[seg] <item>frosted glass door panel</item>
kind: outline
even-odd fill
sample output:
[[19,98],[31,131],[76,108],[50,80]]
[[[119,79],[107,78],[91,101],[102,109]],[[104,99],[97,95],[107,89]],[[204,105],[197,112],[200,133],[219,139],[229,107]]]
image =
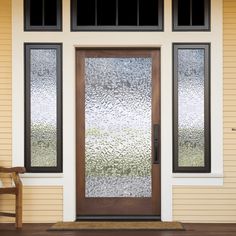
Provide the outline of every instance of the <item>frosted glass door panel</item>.
[[179,166],[182,167],[186,166],[189,167],[204,167],[204,99],[204,75],[205,71],[204,64],[205,66],[204,60],[205,61],[204,49],[179,49],[178,52],[178,158]]
[[86,179],[85,188],[85,197],[151,197],[152,193],[151,186],[151,137],[152,115],[152,58],[85,58],[85,175]]
[[53,49],[31,49],[30,53],[31,61],[30,65],[31,71],[30,80],[30,87],[31,101],[30,105],[31,109],[31,156],[31,167],[53,167],[57,166],[57,68],[57,51]]

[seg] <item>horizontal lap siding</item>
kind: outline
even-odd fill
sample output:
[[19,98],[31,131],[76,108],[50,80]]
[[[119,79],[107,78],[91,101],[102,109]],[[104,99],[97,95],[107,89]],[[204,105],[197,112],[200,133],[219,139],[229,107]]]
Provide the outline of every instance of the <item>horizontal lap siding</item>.
[[[8,167],[12,166],[12,49],[11,4],[11,0],[0,0],[0,166]],[[27,223],[47,223],[59,221],[63,220],[63,187],[47,186],[34,187],[25,186],[23,196],[23,222]],[[13,196],[9,195],[0,195],[0,211],[14,212],[15,201]],[[0,217],[0,222],[13,222],[15,218],[10,218]],[[5,178],[0,176],[4,183],[8,186],[10,182],[9,178]]]
[[[224,167],[225,175],[223,187],[173,187],[173,212],[174,220],[186,222],[236,222],[236,134],[231,131],[232,126],[236,128],[236,0],[224,0]],[[12,81],[12,69],[11,65],[12,61],[11,16],[11,0],[0,0],[0,165],[7,166],[11,166],[12,160],[12,130]],[[25,186],[23,201],[24,211],[23,215],[24,222],[55,222],[63,219],[63,187],[48,186],[34,187]],[[7,195],[0,197],[0,210],[9,211],[14,211],[14,201],[13,197]],[[11,219],[0,217],[0,222],[12,221]]]
[[224,187],[185,187],[175,186],[173,189],[173,212],[174,220],[185,222],[213,222],[211,223],[223,222],[236,223],[236,132],[232,132],[232,127],[236,128],[236,0],[224,0],[224,110],[224,179]]
[[11,31],[11,0],[0,0],[0,166],[5,166],[10,167],[11,165],[12,147],[11,149],[12,141],[12,81],[12,72],[11,74],[12,67],[11,62],[12,64],[12,57],[11,44],[12,40]]
[[[59,221],[62,221],[63,217],[63,188],[59,186],[58,187],[52,186],[40,186],[34,187],[30,186],[25,186],[23,192],[23,223],[51,223]],[[14,196],[8,195],[2,195],[0,198],[0,211],[14,212],[15,201],[14,200]],[[8,218],[0,217],[0,222],[13,222],[15,218]]]

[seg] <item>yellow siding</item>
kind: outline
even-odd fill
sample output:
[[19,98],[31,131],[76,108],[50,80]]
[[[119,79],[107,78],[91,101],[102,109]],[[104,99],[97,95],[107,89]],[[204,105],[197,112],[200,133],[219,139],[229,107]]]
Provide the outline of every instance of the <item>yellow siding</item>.
[[178,220],[184,222],[236,222],[236,132],[232,132],[232,127],[236,127],[236,0],[224,0],[224,187],[173,187],[173,210],[174,220]]
[[[231,127],[236,127],[236,0],[224,0],[224,164],[225,178],[223,187],[173,187],[173,210],[174,220],[186,222],[236,222],[236,144],[236,134],[231,131]],[[12,98],[12,69],[11,65],[12,61],[11,40],[11,0],[0,0],[0,166],[11,166],[12,158],[11,160],[12,152],[12,124]],[[24,188],[24,222],[53,222],[62,220],[63,210],[63,187],[48,186],[28,187]],[[14,198],[7,196],[0,196],[0,210],[10,211],[14,211]],[[0,222],[12,221],[13,220],[1,217]]]
[[[36,187],[28,186],[24,187],[23,196],[23,222],[26,223],[54,223],[52,222],[62,221],[63,217],[63,188],[59,186],[60,187],[50,186],[38,186]],[[14,205],[15,207],[14,197],[9,195],[2,195],[0,198],[0,211],[14,212]],[[8,218],[0,217],[0,222],[13,222],[15,218]]]
[[11,133],[12,125],[12,118],[11,114],[12,114],[11,108],[12,98],[12,81],[11,83],[12,71],[11,73],[12,65],[11,67],[12,59],[11,44],[12,40],[11,29],[11,0],[0,0],[0,166],[11,166],[11,157],[12,151],[11,147],[12,141],[12,131]]
[[[0,166],[10,167],[12,164],[12,50],[11,19],[11,0],[0,0]],[[23,222],[36,223],[40,222],[45,223],[60,221],[63,219],[63,187],[46,186],[34,187],[28,187],[24,187],[23,206]],[[14,205],[15,207],[14,197],[9,195],[2,195],[0,198],[0,211],[14,212]],[[0,217],[0,222],[13,222],[14,218],[8,218]],[[5,178],[1,176],[1,178],[6,185],[10,183],[8,178]]]

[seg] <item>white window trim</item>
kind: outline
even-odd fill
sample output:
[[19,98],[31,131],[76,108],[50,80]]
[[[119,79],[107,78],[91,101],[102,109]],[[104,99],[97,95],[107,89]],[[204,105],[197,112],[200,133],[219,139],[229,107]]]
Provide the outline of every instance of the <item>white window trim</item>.
[[176,173],[172,174],[172,185],[197,185],[201,186],[210,185],[223,185],[223,130],[223,0],[215,0],[211,2],[211,20],[212,28],[211,30],[214,35],[214,40],[211,41],[210,69],[210,73],[211,103],[211,165],[211,173],[207,174],[198,173],[194,174],[186,173]]
[[63,180],[64,176],[62,173],[58,174],[52,173],[31,173],[20,174],[21,180],[22,178],[23,185],[28,186],[62,186],[63,184]]
[[[14,4],[12,4],[12,24],[13,28],[12,45],[12,71],[12,78],[13,93],[12,97],[13,105],[12,112],[13,116],[12,121],[13,140],[12,145],[13,157],[12,161],[14,166],[19,165],[24,166],[24,53],[23,46],[25,42],[35,42],[39,43],[52,42],[58,42],[63,43],[63,138],[63,175],[26,174],[23,180],[26,185],[60,185],[64,187],[64,195],[63,199],[64,217],[64,221],[73,221],[76,217],[76,210],[75,147],[75,52],[75,45],[83,47],[161,47],[161,119],[162,123],[161,146],[162,153],[161,154],[162,161],[161,174],[161,217],[163,221],[172,221],[172,185],[179,185],[216,185],[215,180],[219,180],[218,185],[222,184],[223,178],[223,62],[223,7],[222,0],[213,0],[211,6],[211,32],[172,32],[172,18],[171,14],[172,6],[172,0],[165,0],[164,9],[164,32],[70,32],[70,6],[68,0],[63,0],[63,32],[23,32],[23,0],[14,0]],[[211,97],[211,167],[212,172],[206,175],[198,174],[194,177],[187,174],[172,174],[172,57],[172,42],[211,43],[211,79]]]
[[186,185],[189,186],[189,185],[194,186],[222,186],[223,184],[223,174],[216,174],[212,173],[208,174],[185,174],[183,175],[182,173],[180,174],[177,173],[172,175],[172,184],[176,186]]

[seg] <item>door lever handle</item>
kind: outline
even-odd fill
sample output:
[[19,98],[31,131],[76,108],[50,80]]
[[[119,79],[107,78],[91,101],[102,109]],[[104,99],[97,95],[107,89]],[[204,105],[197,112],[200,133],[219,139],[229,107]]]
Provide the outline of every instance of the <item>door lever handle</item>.
[[154,150],[153,156],[154,154],[153,160],[153,164],[158,164],[160,163],[159,154],[159,150],[160,146],[159,148],[160,144],[159,146],[160,136],[159,138],[160,134],[160,125],[158,124],[154,124],[153,127],[153,152]]

